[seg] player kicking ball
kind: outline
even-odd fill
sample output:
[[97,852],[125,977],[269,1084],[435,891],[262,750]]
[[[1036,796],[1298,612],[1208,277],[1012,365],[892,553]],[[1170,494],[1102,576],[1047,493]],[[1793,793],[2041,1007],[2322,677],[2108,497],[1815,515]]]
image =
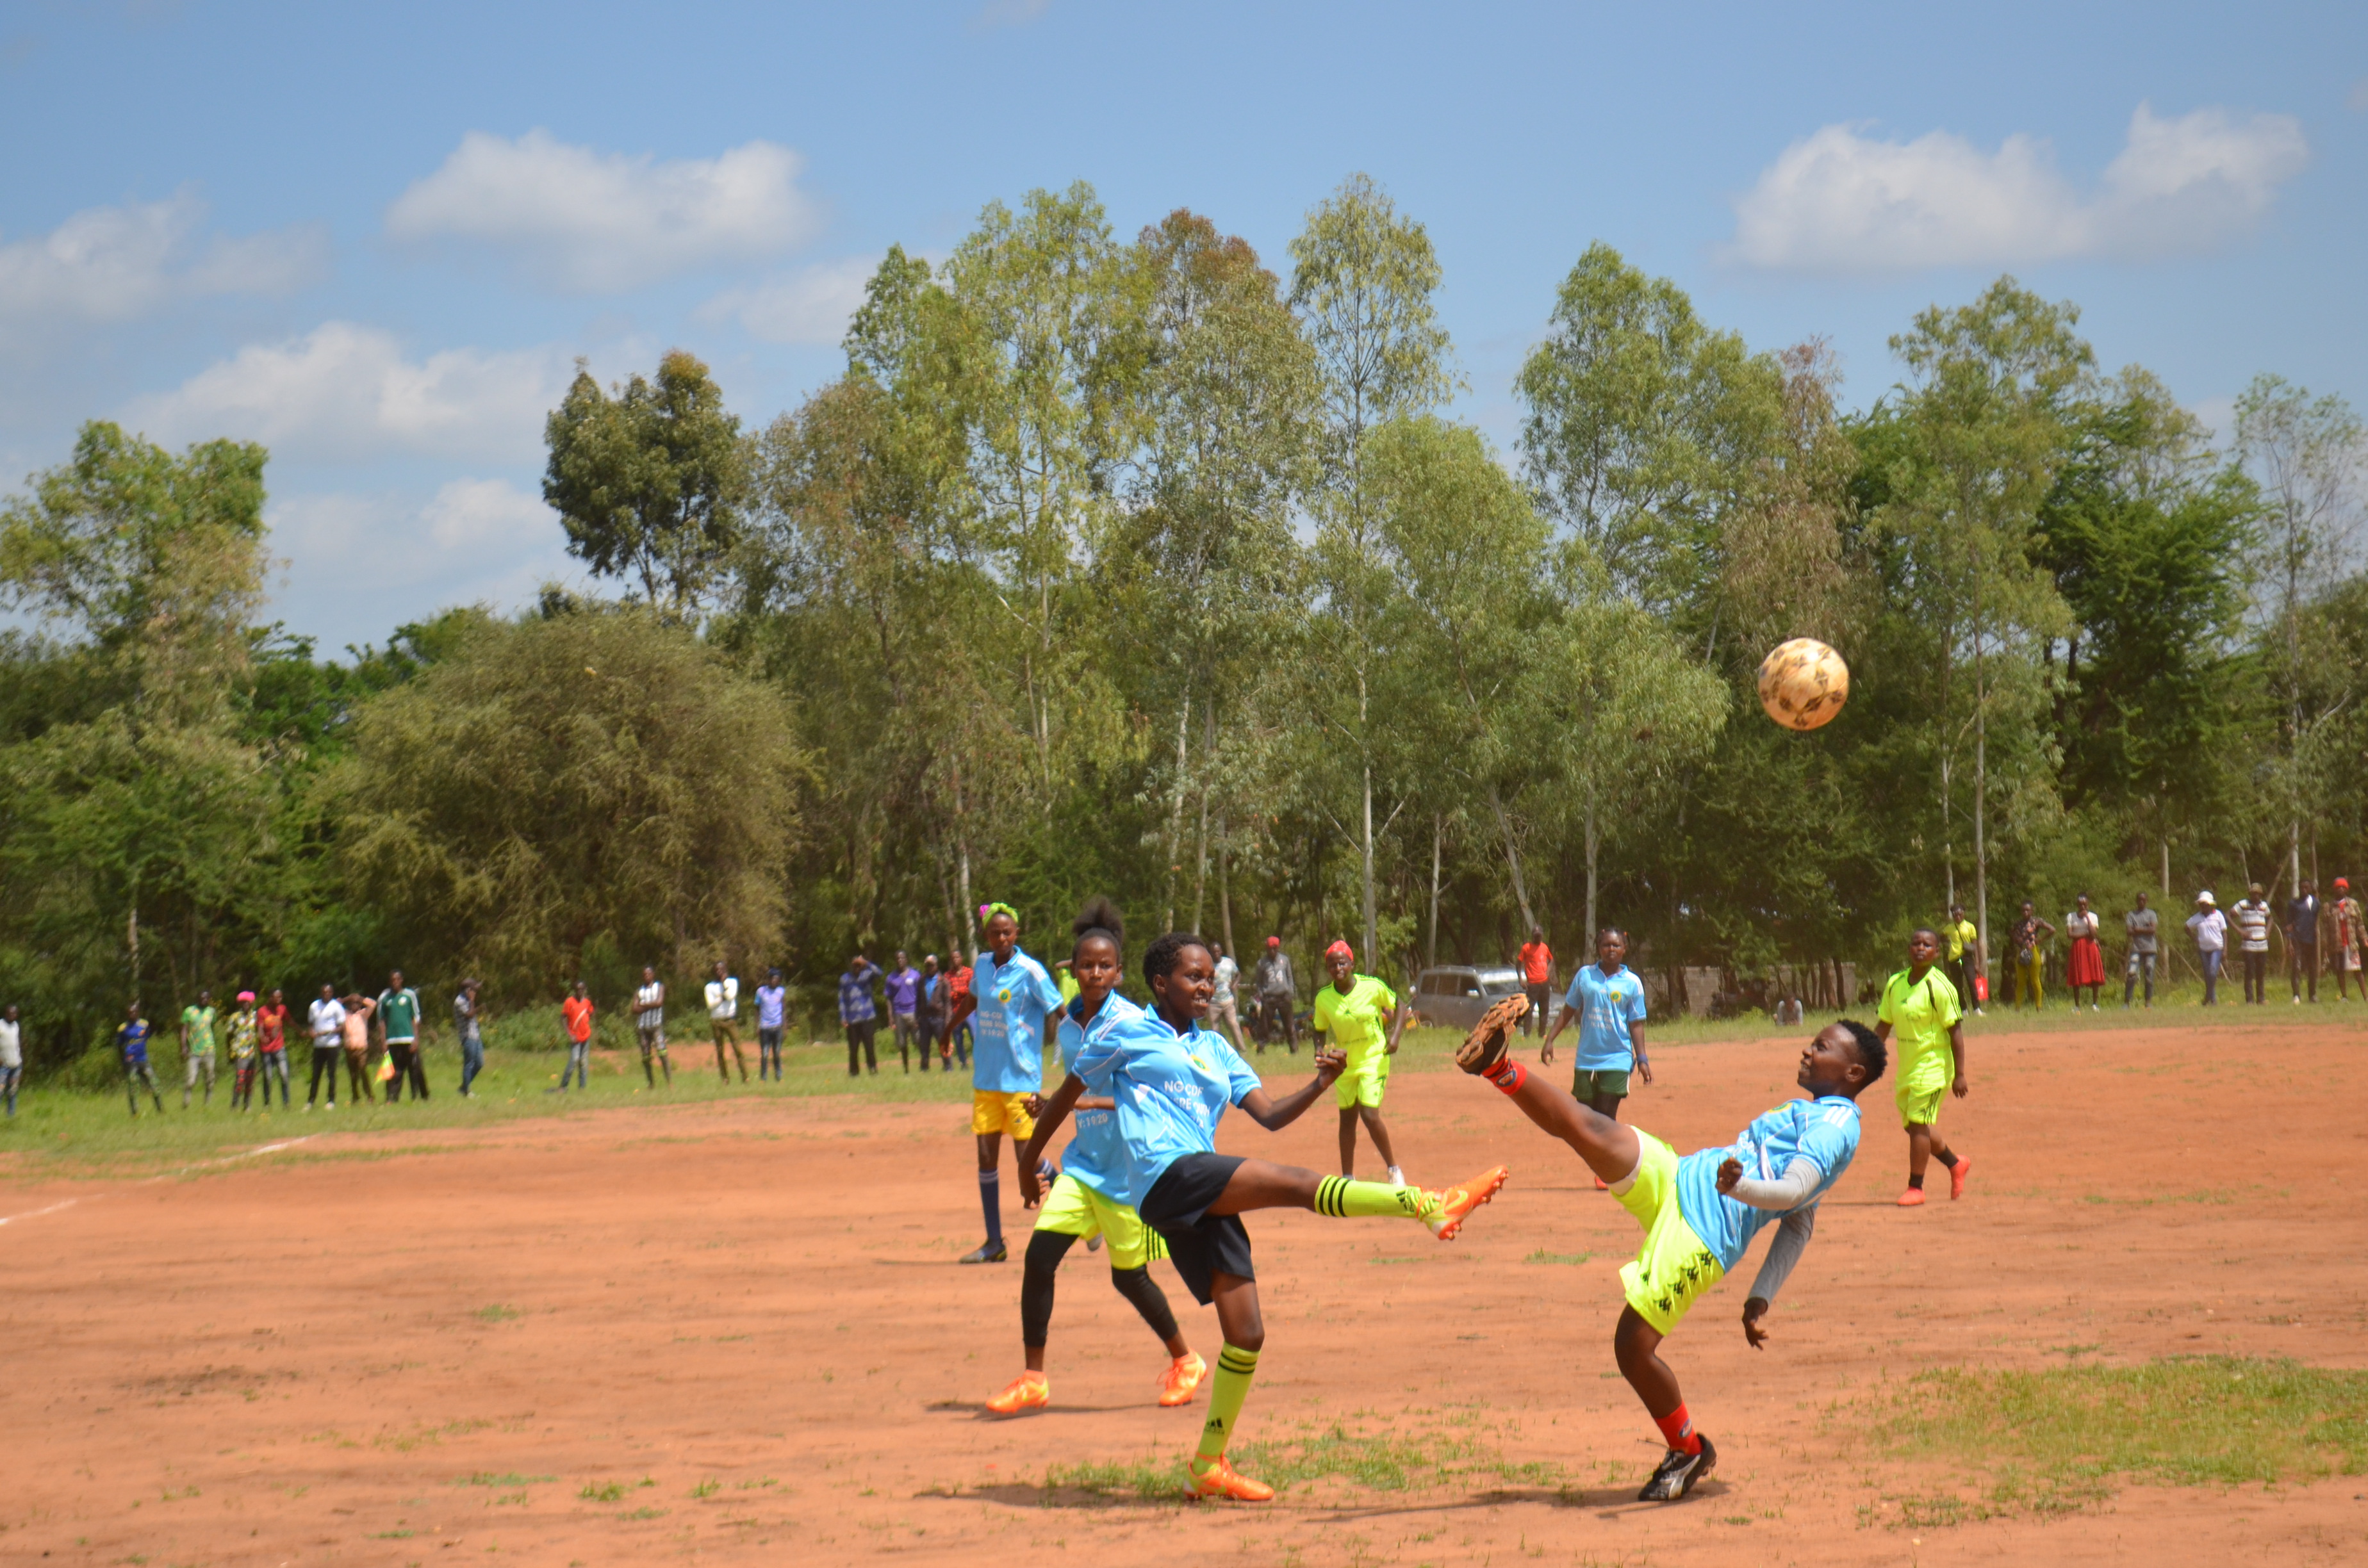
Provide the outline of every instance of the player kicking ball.
[[1419,1221],[1442,1241],[1452,1239],[1471,1211],[1490,1199],[1507,1178],[1503,1166],[1444,1192],[1401,1188],[1213,1153],[1213,1131],[1226,1107],[1235,1104],[1264,1128],[1277,1131],[1306,1112],[1342,1074],[1346,1055],[1331,1047],[1317,1051],[1314,1079],[1287,1095],[1270,1098],[1254,1070],[1224,1037],[1202,1027],[1214,992],[1215,958],[1199,937],[1171,932],[1151,944],[1142,967],[1156,1009],[1124,1020],[1085,1043],[1038,1121],[1020,1162],[1020,1189],[1030,1205],[1040,1199],[1036,1164],[1052,1134],[1088,1093],[1112,1101],[1118,1135],[1117,1195],[1164,1239],[1178,1271],[1201,1304],[1214,1304],[1224,1341],[1200,1442],[1187,1471],[1191,1496],[1261,1503],[1274,1497],[1273,1487],[1235,1472],[1224,1456],[1250,1388],[1263,1343],[1263,1324],[1248,1234],[1239,1216],[1260,1209],[1298,1208],[1330,1217],[1387,1217]]
[[1742,1260],[1754,1235],[1774,1217],[1782,1222],[1742,1311],[1743,1332],[1756,1349],[1770,1336],[1760,1323],[1811,1237],[1817,1202],[1849,1166],[1861,1136],[1857,1098],[1884,1070],[1888,1050],[1873,1030],[1847,1019],[1826,1028],[1802,1051],[1797,1081],[1810,1098],[1789,1102],[1757,1118],[1732,1146],[1679,1156],[1665,1142],[1595,1111],[1508,1056],[1510,1035],[1529,1004],[1518,994],[1492,1008],[1456,1054],[1459,1066],[1495,1084],[1539,1127],[1571,1146],[1646,1232],[1642,1250],[1621,1272],[1626,1303],[1613,1335],[1617,1365],[1662,1433],[1668,1450],[1638,1496],[1641,1502],[1684,1498],[1716,1465],[1715,1449],[1693,1428],[1676,1375],[1656,1352],[1695,1301]]

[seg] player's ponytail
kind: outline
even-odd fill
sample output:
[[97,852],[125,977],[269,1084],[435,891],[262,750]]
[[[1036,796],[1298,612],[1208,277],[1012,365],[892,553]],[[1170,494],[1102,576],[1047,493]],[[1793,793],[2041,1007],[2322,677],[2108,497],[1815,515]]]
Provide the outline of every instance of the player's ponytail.
[[1098,937],[1108,940],[1115,952],[1122,954],[1122,916],[1114,903],[1105,895],[1095,895],[1087,900],[1073,923],[1075,940],[1072,953],[1088,938]]

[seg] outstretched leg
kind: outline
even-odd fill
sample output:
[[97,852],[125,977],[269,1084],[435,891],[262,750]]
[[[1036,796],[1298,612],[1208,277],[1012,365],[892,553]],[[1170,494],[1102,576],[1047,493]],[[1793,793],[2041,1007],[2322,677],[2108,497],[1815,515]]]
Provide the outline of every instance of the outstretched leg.
[[1237,1165],[1223,1192],[1205,1212],[1216,1215],[1236,1215],[1262,1209],[1304,1209],[1331,1217],[1389,1217],[1420,1220],[1441,1240],[1452,1239],[1473,1210],[1489,1201],[1507,1180],[1507,1168],[1498,1166],[1457,1186],[1438,1191],[1350,1179],[1247,1158]]

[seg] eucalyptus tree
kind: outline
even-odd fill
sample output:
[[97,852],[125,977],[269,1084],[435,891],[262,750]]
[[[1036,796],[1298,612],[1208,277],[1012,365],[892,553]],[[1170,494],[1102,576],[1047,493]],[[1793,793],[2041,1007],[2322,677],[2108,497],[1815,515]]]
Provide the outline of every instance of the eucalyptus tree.
[[1313,210],[1290,248],[1294,264],[1290,301],[1315,356],[1323,405],[1321,487],[1314,497],[1315,610],[1309,626],[1308,687],[1322,724],[1343,738],[1354,757],[1358,822],[1349,834],[1357,846],[1362,934],[1369,953],[1378,943],[1375,893],[1376,683],[1388,653],[1383,623],[1395,589],[1376,559],[1382,544],[1366,474],[1366,436],[1378,423],[1434,409],[1457,389],[1448,335],[1437,321],[1433,301],[1442,272],[1425,228],[1406,216],[1369,176],[1358,173]]

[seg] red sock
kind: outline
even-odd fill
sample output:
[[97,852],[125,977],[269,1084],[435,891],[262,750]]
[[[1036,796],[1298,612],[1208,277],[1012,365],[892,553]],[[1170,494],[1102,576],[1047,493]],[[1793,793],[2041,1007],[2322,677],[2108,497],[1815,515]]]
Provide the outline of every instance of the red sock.
[[1517,1092],[1527,1077],[1526,1070],[1520,1062],[1508,1059],[1484,1075],[1503,1092],[1509,1096]]
[[1668,1448],[1690,1454],[1698,1453],[1702,1447],[1701,1438],[1694,1433],[1686,1406],[1681,1403],[1670,1415],[1654,1418]]

